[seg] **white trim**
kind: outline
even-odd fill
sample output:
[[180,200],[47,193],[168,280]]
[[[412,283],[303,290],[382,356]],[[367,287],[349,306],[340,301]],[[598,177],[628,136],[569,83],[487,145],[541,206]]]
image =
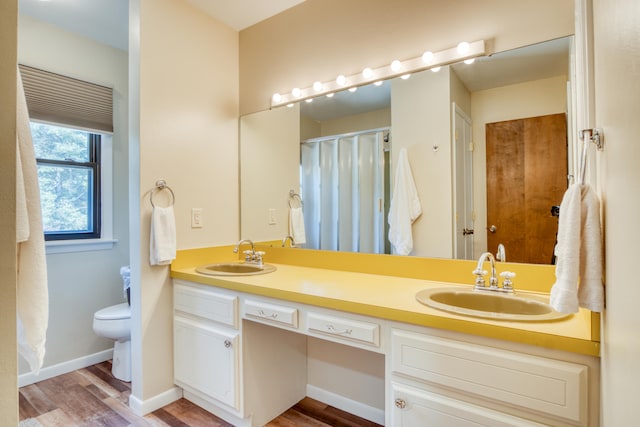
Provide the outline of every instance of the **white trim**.
[[334,393],[309,384],[307,384],[306,393],[308,397],[322,402],[329,405],[373,422],[383,425],[385,424],[385,413],[384,409],[376,408]]
[[31,372],[24,374],[18,376],[18,387],[22,387],[41,381],[81,369],[112,359],[113,352],[113,348],[78,358],[43,368],[37,375]]
[[183,397],[183,392],[181,388],[176,386],[149,399],[141,400],[132,394],[129,398],[129,406],[136,415],[143,416],[167,405]]
[[45,244],[46,248],[46,254],[66,253],[75,252],[95,251],[100,250],[110,250],[119,241],[114,239],[80,239],[76,240],[47,241]]

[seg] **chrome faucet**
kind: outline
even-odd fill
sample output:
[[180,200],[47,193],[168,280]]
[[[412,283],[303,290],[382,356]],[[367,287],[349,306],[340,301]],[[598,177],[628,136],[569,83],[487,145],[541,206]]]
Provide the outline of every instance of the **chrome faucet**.
[[243,239],[237,243],[233,251],[234,253],[238,253],[240,246],[245,243],[249,244],[252,249],[243,251],[245,255],[245,262],[259,265],[263,264],[262,256],[264,255],[264,252],[255,250],[255,245],[251,240],[247,239]]
[[497,260],[502,262],[506,262],[506,251],[505,247],[501,242],[498,246],[496,254],[496,258]]
[[[493,255],[489,252],[484,252],[480,257],[476,268],[473,272],[474,275],[476,275],[475,284],[475,289],[490,290],[498,290],[498,280],[496,272],[495,263],[495,259]],[[485,283],[484,276],[487,272],[483,268],[483,264],[488,258],[491,264],[491,275],[489,281],[489,287],[487,287]]]
[[286,235],[282,240],[282,247],[285,247],[286,245],[287,240],[290,240],[290,247],[296,247],[294,239],[291,235]]

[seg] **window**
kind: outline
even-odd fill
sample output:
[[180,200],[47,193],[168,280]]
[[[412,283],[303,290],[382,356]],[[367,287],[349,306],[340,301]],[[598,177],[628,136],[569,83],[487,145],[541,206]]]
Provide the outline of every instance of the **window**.
[[43,225],[46,240],[62,240],[100,238],[100,199],[100,149],[101,135],[95,133],[44,123],[32,122],[31,127],[33,142],[36,156],[41,199]]

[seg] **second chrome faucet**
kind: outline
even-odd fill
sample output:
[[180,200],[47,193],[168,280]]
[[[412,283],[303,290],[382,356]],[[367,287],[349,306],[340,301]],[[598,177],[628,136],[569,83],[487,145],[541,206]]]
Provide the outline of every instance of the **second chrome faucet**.
[[[476,269],[472,272],[476,276],[475,281],[474,289],[479,290],[484,290],[506,292],[510,293],[514,292],[511,279],[515,277],[515,273],[507,271],[500,273],[500,276],[504,278],[502,286],[500,288],[498,277],[496,270],[496,260],[492,253],[488,252],[481,253]],[[487,271],[483,270],[484,263],[489,260],[491,267],[491,272],[489,280],[489,285],[486,284],[484,277],[487,273]]]

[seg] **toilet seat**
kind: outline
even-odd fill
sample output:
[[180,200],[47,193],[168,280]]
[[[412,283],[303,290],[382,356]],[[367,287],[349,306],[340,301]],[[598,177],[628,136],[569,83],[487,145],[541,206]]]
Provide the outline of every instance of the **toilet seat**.
[[104,308],[94,313],[94,318],[98,320],[113,320],[128,319],[131,317],[131,313],[130,306],[126,303],[122,303],[120,304]]

